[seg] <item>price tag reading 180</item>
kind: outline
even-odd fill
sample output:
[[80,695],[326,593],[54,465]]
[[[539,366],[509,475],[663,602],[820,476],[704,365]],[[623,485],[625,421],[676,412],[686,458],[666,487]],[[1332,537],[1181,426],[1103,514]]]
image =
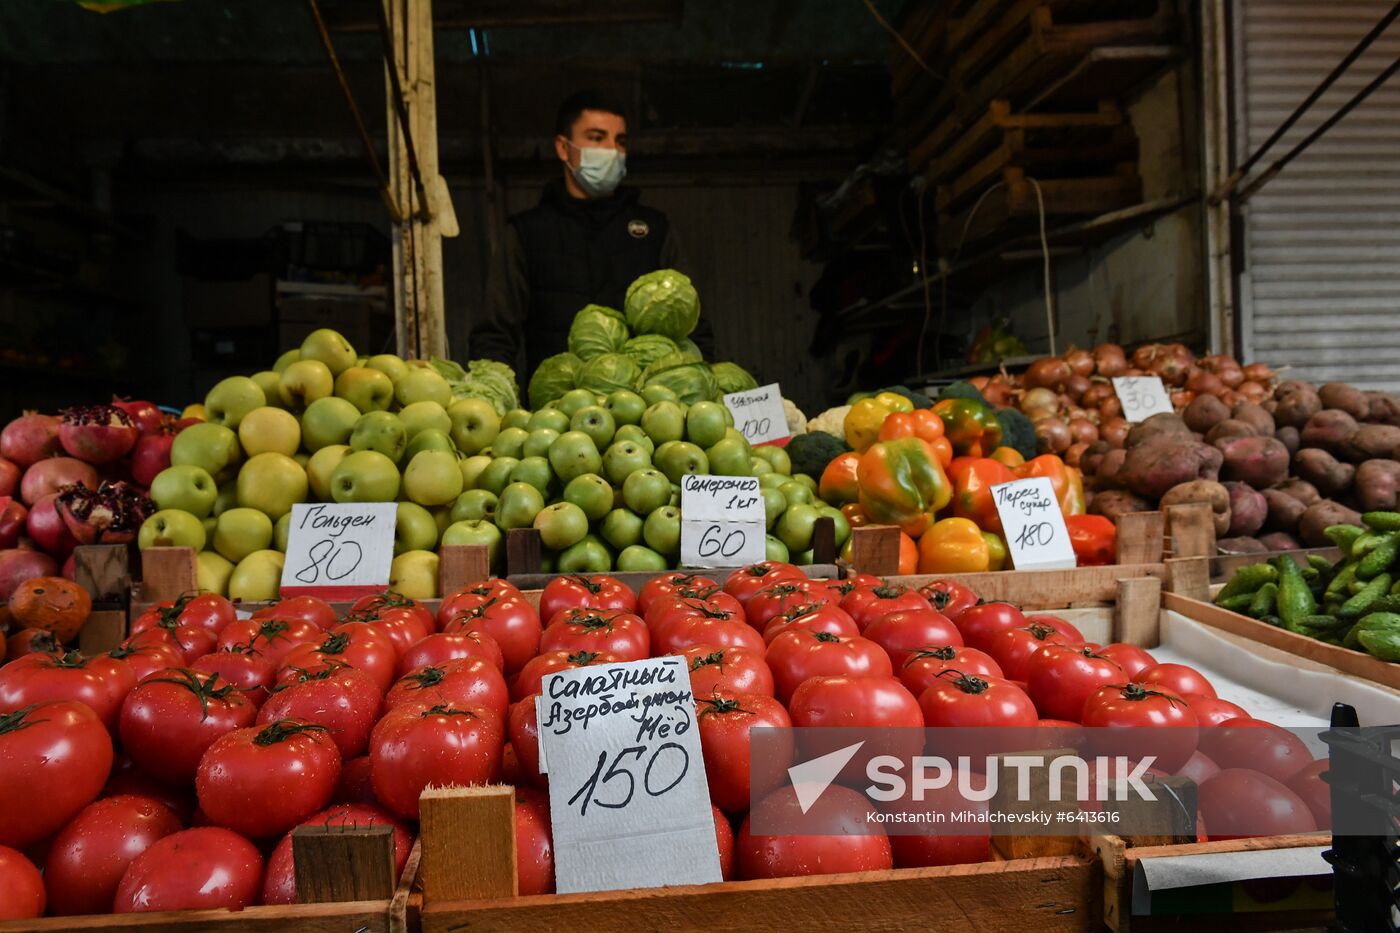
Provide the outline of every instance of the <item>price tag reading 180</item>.
[[774,383],[751,390],[727,394],[723,396],[724,403],[733,416],[736,427],[752,445],[786,443],[790,436],[778,383]]
[[681,566],[710,568],[737,567],[761,561],[766,557],[766,514],[760,486],[757,477],[684,475],[681,484]]
[[1017,570],[1074,568],[1077,563],[1062,513],[1049,478],[1036,477],[993,486],[992,492],[1007,542],[1009,554]]
[[280,588],[281,596],[312,595],[325,599],[348,599],[383,590],[389,584],[397,510],[396,503],[344,503],[340,504],[297,504],[293,507]]
[[1130,423],[1141,422],[1154,415],[1173,412],[1172,404],[1160,377],[1152,376],[1132,376],[1128,377],[1114,377],[1112,381],[1122,409],[1124,419]]

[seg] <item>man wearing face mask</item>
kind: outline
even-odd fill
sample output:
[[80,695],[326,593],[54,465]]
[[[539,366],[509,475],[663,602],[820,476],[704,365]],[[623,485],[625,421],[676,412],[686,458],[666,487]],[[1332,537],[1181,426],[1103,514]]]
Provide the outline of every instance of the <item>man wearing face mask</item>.
[[[639,204],[639,191],[620,185],[626,173],[627,126],[623,111],[598,92],[584,91],[571,96],[560,107],[555,126],[554,151],[561,164],[561,177],[546,184],[538,205],[509,218],[498,260],[488,275],[485,317],[470,330],[469,355],[499,360],[515,367],[522,386],[543,359],[567,350],[567,335],[575,313],[590,303],[622,310],[627,287],[640,275],[667,267],[687,272],[675,235],[664,213]],[[712,333],[703,316],[692,338],[708,359],[713,356]]]

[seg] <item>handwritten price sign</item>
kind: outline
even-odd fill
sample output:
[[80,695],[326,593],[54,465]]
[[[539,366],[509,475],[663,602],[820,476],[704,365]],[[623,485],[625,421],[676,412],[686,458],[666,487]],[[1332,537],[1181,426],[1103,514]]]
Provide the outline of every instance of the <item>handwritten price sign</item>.
[[721,877],[711,808],[688,671],[683,658],[671,656],[641,661],[574,669],[546,676],[536,702],[541,770],[549,774],[557,891],[564,893],[717,882]]
[[992,486],[994,501],[1002,522],[1010,556],[1017,570],[1074,568],[1077,563],[1059,504],[1049,479],[1044,476]]
[[280,590],[283,596],[312,595],[327,599],[348,599],[383,590],[389,585],[397,507],[395,503],[346,503],[342,504],[294,504]]
[[735,426],[752,445],[773,444],[785,444],[790,437],[779,385],[774,383],[747,391],[725,394],[723,398],[724,403],[734,417]]
[[709,568],[737,567],[761,561],[766,557],[766,516],[759,483],[756,477],[685,475],[681,484],[681,564],[686,567]]
[[1115,377],[1111,380],[1122,407],[1124,419],[1131,423],[1141,422],[1156,414],[1173,412],[1173,407],[1162,380],[1155,376],[1138,376],[1134,377]]

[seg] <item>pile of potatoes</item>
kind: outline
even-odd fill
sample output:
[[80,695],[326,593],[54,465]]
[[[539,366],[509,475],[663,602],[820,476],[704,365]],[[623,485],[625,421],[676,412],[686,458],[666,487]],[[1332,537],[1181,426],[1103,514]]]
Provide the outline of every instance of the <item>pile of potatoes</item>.
[[1339,382],[1316,387],[1296,379],[1280,382],[1263,402],[1239,400],[1231,407],[1214,394],[1198,394],[1180,413],[1156,415],[1130,429],[1121,450],[1104,443],[1092,445],[1080,460],[1091,494],[1089,512],[1115,518],[1123,513],[1187,502],[1208,502],[1212,507],[1221,550],[1230,554],[1329,545],[1323,529],[1335,523],[1360,523],[1360,511],[1395,510],[1400,500],[1400,402],[1385,393],[1365,392]]

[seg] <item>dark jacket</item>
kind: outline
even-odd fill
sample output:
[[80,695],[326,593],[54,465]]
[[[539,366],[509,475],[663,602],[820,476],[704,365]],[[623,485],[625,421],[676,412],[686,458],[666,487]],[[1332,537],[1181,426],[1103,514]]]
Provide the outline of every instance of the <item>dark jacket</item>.
[[[622,311],[627,287],[640,275],[666,267],[685,272],[678,242],[664,213],[638,204],[639,191],[624,186],[607,198],[582,200],[570,197],[561,179],[548,183],[537,206],[510,217],[498,258],[488,274],[485,317],[469,332],[469,357],[500,360],[515,367],[522,385],[542,360],[567,349],[567,335],[574,315],[587,304],[596,303]],[[704,316],[692,337],[708,358],[713,354],[713,337]]]

